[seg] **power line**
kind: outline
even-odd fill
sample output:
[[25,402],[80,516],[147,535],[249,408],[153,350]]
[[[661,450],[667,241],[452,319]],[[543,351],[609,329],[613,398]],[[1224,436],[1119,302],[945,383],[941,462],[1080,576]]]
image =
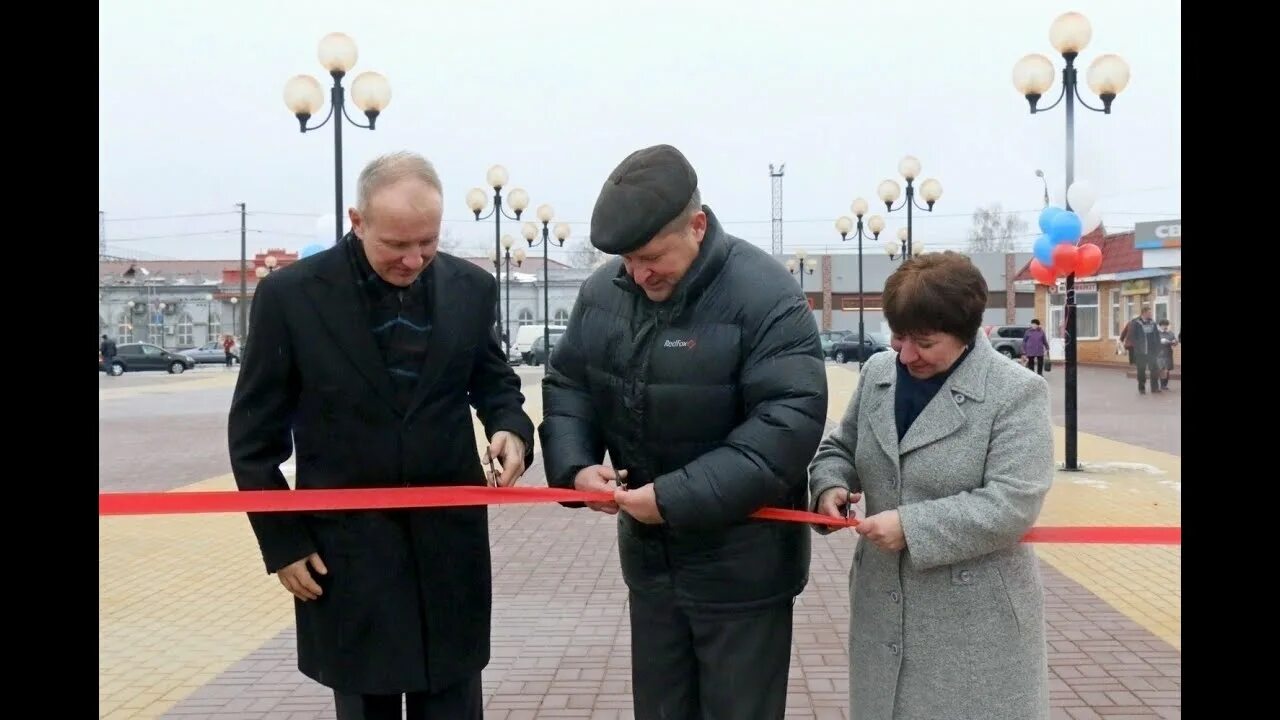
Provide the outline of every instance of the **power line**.
[[[118,218],[105,217],[104,222],[117,222],[159,220],[239,215],[236,211],[163,215]],[[277,211],[249,211],[247,215],[258,216],[294,217],[316,219],[323,216],[316,213],[304,213]],[[1118,211],[1106,210],[1105,215],[1177,215],[1181,211]],[[920,214],[919,219],[972,217],[973,211],[967,212],[939,213]],[[733,220],[721,219],[721,225],[772,224],[773,219],[753,219]],[[1038,215],[1043,211],[1043,207],[1011,210],[1000,210],[999,215]],[[812,218],[786,219],[782,221],[786,224],[811,223],[831,223],[835,218]],[[1179,186],[1163,186],[1133,190],[1099,197],[1101,198],[1163,190]],[[474,218],[447,218],[443,222],[453,224],[477,224]],[[571,225],[588,225],[590,220],[564,220],[558,219],[554,222],[564,222]]]
[[199,213],[131,217],[117,218],[105,217],[104,222],[123,222],[177,219],[203,217],[209,217],[227,215],[237,215],[240,213],[233,211],[227,211],[223,212]]
[[[151,240],[162,240],[211,235],[231,234],[238,233],[238,229],[207,231],[147,236],[143,236],[124,238],[112,238],[111,243],[146,241]],[[312,238],[313,234],[250,228],[246,231],[250,233],[272,235]]]
[[208,231],[149,236],[144,236],[125,238],[113,238],[110,243],[133,242],[151,240],[158,240],[210,235],[216,235],[240,232],[237,230],[220,230],[218,231]]

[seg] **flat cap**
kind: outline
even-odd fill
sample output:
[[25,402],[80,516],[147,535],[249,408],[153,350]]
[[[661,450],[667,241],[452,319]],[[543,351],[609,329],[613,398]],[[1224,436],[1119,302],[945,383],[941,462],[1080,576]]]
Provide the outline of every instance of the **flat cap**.
[[595,204],[591,220],[590,240],[597,249],[608,254],[619,255],[634,251],[653,239],[655,235],[686,208],[697,188],[697,175],[685,156],[676,148],[665,144],[645,148],[632,153],[615,168],[606,180]]

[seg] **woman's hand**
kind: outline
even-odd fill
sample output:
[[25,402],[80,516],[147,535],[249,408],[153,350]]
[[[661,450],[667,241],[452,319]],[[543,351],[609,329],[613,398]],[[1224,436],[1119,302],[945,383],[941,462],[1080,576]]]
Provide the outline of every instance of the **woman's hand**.
[[849,508],[846,514],[846,507],[861,501],[862,493],[853,493],[846,488],[836,487],[826,490],[819,498],[817,512],[837,519],[843,519],[854,516],[853,509]]
[[873,543],[877,547],[888,552],[898,552],[905,548],[905,538],[898,510],[894,509],[882,512],[864,519],[853,530]]

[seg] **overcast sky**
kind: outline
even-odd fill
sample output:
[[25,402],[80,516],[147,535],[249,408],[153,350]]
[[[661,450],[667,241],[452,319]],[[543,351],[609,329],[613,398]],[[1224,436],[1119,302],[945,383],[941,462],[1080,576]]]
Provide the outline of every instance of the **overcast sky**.
[[[500,162],[537,205],[546,202],[584,238],[597,192],[609,172],[629,151],[659,142],[677,145],[696,167],[704,197],[731,232],[767,248],[770,243],[770,163],[785,164],[785,250],[844,251],[831,223],[860,195],[883,212],[874,190],[911,153],[945,188],[934,214],[915,214],[915,235],[932,249],[963,248],[974,208],[993,203],[1021,212],[1034,232],[1043,190],[1034,170],[1044,169],[1054,204],[1064,201],[1065,117],[1062,106],[1033,117],[1010,81],[1013,64],[1026,53],[1041,52],[1062,68],[1047,35],[1053,19],[1068,9],[1084,13],[1092,23],[1093,39],[1080,55],[1081,74],[1102,53],[1119,53],[1131,66],[1131,82],[1108,115],[1076,108],[1076,175],[1097,187],[1107,229],[1130,227],[1138,221],[1181,217],[1181,3],[1157,0],[1090,0],[1071,4],[1046,0],[918,0],[908,3],[813,0],[611,2],[576,0],[494,3],[430,0],[188,1],[100,1],[100,199],[110,252],[156,258],[225,259],[239,256],[238,201],[248,204],[249,252],[275,246],[295,250],[316,241],[317,220],[334,207],[332,128],[303,135],[281,99],[286,79],[303,72],[329,84],[315,52],[326,32],[347,32],[358,44],[359,59],[347,82],[366,69],[386,74],[394,94],[375,131],[344,127],[344,204],[354,203],[354,181],[363,165],[380,153],[409,148],[434,161],[445,184],[446,230],[483,254],[493,245],[493,220],[476,224],[463,200],[468,189],[483,184],[487,167]],[[905,211],[886,216],[889,237],[906,221]],[[1101,106],[1084,86],[1085,100]]]

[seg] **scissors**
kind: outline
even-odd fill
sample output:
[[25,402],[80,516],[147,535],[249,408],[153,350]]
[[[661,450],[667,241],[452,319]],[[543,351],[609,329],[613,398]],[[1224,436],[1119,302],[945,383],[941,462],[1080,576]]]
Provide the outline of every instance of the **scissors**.
[[485,456],[485,463],[488,469],[488,473],[486,479],[486,485],[490,487],[499,487],[499,482],[501,467],[498,461],[489,455],[486,449]]

